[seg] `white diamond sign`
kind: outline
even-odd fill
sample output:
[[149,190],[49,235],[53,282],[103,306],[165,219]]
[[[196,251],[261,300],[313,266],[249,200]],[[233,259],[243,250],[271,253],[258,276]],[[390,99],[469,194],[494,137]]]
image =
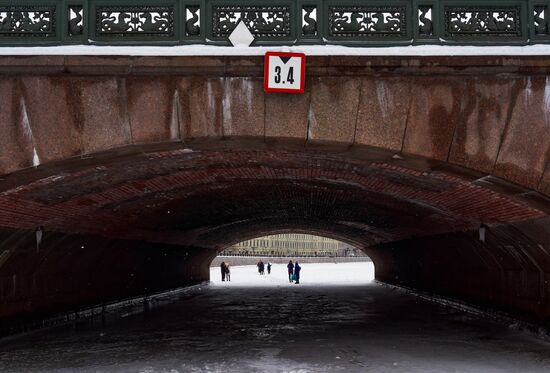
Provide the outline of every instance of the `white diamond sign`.
[[248,47],[254,41],[254,37],[242,20],[241,20],[230,35],[229,34],[229,39],[233,46],[237,47],[241,46]]

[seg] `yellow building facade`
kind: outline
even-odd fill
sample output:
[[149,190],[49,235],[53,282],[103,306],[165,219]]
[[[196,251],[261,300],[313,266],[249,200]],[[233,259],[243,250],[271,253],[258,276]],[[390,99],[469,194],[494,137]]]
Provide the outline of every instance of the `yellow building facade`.
[[283,234],[260,237],[241,242],[226,249],[219,255],[247,255],[270,256],[353,256],[362,254],[354,247],[333,239],[313,235],[294,233],[287,234]]

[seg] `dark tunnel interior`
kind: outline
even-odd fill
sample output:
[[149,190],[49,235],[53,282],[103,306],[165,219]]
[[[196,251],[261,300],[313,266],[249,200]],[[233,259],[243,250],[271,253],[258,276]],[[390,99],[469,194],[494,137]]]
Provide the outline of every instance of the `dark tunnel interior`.
[[[275,145],[224,142],[226,143],[185,145],[169,143],[146,147],[135,146],[57,162],[11,174],[0,181],[0,248],[0,314],[3,332],[23,323],[69,310],[198,283],[209,280],[209,265],[218,252],[230,245],[253,237],[290,231],[316,234],[340,240],[363,250],[374,261],[377,280],[451,297],[508,312],[518,316],[547,323],[549,318],[550,238],[544,200],[525,197],[524,190],[500,180],[431,160],[412,157],[396,158],[390,153],[366,147],[352,150],[293,146],[282,143]],[[36,228],[43,229],[41,242],[37,242]],[[486,233],[480,237],[480,226]]]

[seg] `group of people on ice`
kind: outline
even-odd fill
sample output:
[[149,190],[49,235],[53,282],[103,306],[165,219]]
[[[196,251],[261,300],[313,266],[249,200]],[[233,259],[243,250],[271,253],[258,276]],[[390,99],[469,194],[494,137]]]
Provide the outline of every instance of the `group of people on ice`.
[[260,260],[257,264],[259,274],[262,275],[266,274],[265,273],[265,267],[267,267],[267,271],[269,275],[271,272],[271,263],[269,263],[268,261],[267,266]]
[[293,280],[295,284],[299,284],[301,268],[297,261],[293,264],[294,263],[290,260],[287,266],[289,278],[289,282],[293,283]]
[[[296,284],[300,284],[300,277],[301,267],[297,262],[293,263],[291,259],[287,266],[288,274],[290,283],[294,282]],[[223,262],[220,265],[222,281],[230,281],[230,272],[229,263]],[[269,262],[265,265],[261,259],[257,264],[258,271],[260,275],[264,275],[267,266],[267,272],[270,275],[272,266]]]
[[[299,284],[301,267],[298,263],[298,262],[293,263],[291,259],[287,266],[289,278],[289,282],[294,282],[295,284]],[[257,264],[259,274],[264,276],[264,263],[260,260]],[[271,270],[271,264],[269,263],[268,262],[267,267],[268,274],[270,274]]]

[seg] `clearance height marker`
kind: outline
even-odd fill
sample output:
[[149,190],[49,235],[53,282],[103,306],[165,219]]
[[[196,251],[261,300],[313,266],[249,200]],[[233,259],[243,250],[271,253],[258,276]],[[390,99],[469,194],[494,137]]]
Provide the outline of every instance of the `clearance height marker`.
[[298,94],[304,92],[305,78],[305,54],[301,53],[271,52],[265,53],[264,78],[264,89],[266,92],[287,93],[293,93]]

